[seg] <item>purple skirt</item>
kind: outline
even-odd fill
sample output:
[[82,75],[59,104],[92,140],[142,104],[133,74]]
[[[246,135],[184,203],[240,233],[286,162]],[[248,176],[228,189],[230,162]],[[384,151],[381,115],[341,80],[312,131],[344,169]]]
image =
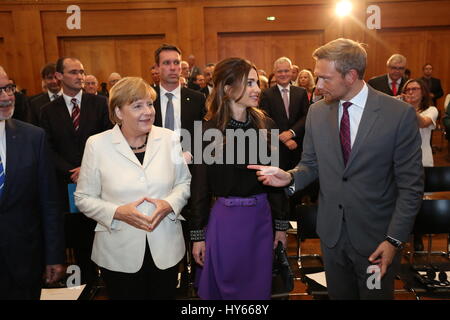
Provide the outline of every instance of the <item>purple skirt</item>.
[[271,298],[273,249],[273,236],[271,211],[266,194],[261,194],[246,198],[231,197],[223,198],[218,198],[213,207],[210,216],[205,237],[206,249],[204,266],[197,271],[198,281],[198,294],[201,299],[214,300],[266,300]]

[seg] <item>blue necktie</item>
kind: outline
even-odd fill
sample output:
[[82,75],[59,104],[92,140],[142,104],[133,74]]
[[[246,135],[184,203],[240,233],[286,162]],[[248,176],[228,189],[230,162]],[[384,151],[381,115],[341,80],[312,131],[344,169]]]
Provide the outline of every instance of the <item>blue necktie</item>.
[[2,161],[0,156],[0,199],[3,193],[5,180],[5,173]]
[[165,117],[165,120],[164,127],[171,130],[174,130],[174,109],[172,100],[173,96],[173,94],[171,93],[167,93],[164,95],[166,95],[168,99]]

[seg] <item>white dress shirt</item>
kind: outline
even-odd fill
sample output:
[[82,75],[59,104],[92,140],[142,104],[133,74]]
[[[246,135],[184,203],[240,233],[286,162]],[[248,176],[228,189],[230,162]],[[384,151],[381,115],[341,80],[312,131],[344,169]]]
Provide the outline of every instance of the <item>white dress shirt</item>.
[[168,91],[169,92],[173,94],[172,101],[174,109],[174,131],[180,130],[181,128],[181,86],[179,86],[175,89],[173,91],[169,91],[165,90],[161,85],[160,87],[160,102],[162,121],[162,127],[165,127],[165,119],[166,111],[168,100],[167,96],[165,95]]
[[[353,146],[358,130],[362,115],[367,101],[368,93],[368,88],[365,82],[363,87],[358,94],[357,94],[349,101],[353,104],[348,108],[350,124],[351,146]],[[339,106],[339,120],[338,125],[340,129],[340,124],[343,112],[343,108],[342,104],[347,101],[341,100]]]
[[82,90],[81,90],[73,97],[71,97],[63,93],[63,97],[65,101],[70,117],[72,114],[73,105],[71,101],[74,97],[77,101],[78,105],[81,111],[81,104],[82,94]]
[[47,93],[49,97],[50,101],[56,100],[52,98],[54,97],[52,96],[57,95],[57,97],[61,96],[63,94],[62,89],[57,93],[55,94],[48,90]]

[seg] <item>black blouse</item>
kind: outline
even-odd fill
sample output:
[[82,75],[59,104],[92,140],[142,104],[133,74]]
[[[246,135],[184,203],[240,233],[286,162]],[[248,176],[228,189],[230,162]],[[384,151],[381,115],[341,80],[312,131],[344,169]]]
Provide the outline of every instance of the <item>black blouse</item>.
[[[251,149],[253,156],[258,149],[260,136],[255,135],[258,141],[255,146],[254,140],[249,139],[245,139],[245,144],[239,143],[237,139],[234,139],[234,157],[230,158],[231,161],[226,162],[226,150],[230,148],[230,141],[220,142],[219,154],[211,153],[214,158],[222,160],[222,164],[218,163],[206,164],[204,156],[201,164],[194,164],[192,167],[191,196],[192,210],[189,221],[191,233],[191,240],[196,241],[200,241],[204,240],[204,235],[203,230],[208,222],[211,206],[212,197],[226,197],[230,196],[241,197],[248,197],[256,194],[267,193],[269,202],[275,222],[275,230],[286,230],[289,224],[287,220],[288,210],[288,201],[283,189],[265,186],[257,180],[256,172],[247,168],[247,164],[260,164],[259,157],[256,159],[251,159],[249,150]],[[231,120],[227,127],[227,131],[234,132],[241,129],[243,134],[255,128],[249,120],[245,123],[234,120]],[[210,129],[213,125],[209,122],[203,122],[204,130]],[[203,151],[208,146],[211,142],[203,142]],[[238,163],[239,152],[241,152],[242,163]],[[195,159],[194,163],[199,163]],[[209,147],[208,151],[213,148]]]

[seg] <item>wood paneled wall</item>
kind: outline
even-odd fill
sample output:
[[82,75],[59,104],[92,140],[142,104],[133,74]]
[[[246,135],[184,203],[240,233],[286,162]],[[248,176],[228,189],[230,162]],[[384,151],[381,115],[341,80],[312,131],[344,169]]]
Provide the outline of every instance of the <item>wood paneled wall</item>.
[[[433,63],[435,76],[441,78],[446,93],[450,92],[450,0],[353,0],[353,16],[343,19],[336,17],[334,12],[335,0],[263,0],[259,1],[243,0],[155,0],[151,1],[137,0],[80,0],[69,3],[79,5],[81,9],[81,30],[68,30],[66,25],[68,1],[51,0],[23,0],[19,1],[3,1],[0,5],[0,62],[21,87],[27,88],[30,94],[40,92],[39,71],[44,64],[63,55],[79,57],[87,71],[94,74],[103,82],[113,70],[124,75],[137,75],[149,80],[149,68],[154,63],[153,52],[162,42],[173,43],[179,46],[185,55],[194,54],[200,66],[231,56],[242,56],[252,61],[259,67],[270,73],[274,59],[286,55],[302,68],[313,68],[312,51],[319,46],[338,37],[348,37],[368,44],[368,64],[366,79],[386,72],[385,63],[390,54],[400,52],[408,58],[408,65],[414,77],[421,75],[421,67],[426,62]],[[366,26],[366,8],[373,3],[381,8],[381,30],[368,30]],[[267,21],[268,16],[276,16],[276,21]]]

